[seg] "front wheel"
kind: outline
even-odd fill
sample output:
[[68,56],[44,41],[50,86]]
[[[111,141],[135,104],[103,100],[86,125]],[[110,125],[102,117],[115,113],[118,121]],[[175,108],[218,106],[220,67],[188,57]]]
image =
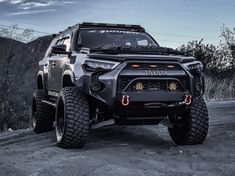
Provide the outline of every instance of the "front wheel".
[[89,129],[89,120],[90,118],[88,102],[85,96],[75,87],[67,87],[62,89],[61,93],[57,103],[56,114],[56,133],[58,146],[64,148],[81,148],[85,145],[86,139],[88,135]]
[[168,130],[173,141],[178,145],[189,145],[200,144],[204,142],[206,138],[208,131],[209,124],[208,111],[206,105],[206,104],[203,98],[199,98],[192,106],[183,113],[180,116],[179,120],[176,121],[174,126],[172,127],[174,128],[168,128]]

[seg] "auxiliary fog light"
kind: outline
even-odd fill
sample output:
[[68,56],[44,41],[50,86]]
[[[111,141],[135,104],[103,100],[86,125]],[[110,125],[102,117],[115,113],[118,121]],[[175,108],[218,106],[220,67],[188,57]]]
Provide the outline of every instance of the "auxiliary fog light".
[[91,90],[95,92],[98,92],[102,90],[102,86],[101,83],[97,82],[93,83],[91,85]]
[[143,83],[139,82],[137,82],[134,87],[136,91],[143,91],[144,87]]
[[173,82],[172,81],[169,85],[168,83],[168,90],[172,92],[175,92],[177,89],[177,83]]

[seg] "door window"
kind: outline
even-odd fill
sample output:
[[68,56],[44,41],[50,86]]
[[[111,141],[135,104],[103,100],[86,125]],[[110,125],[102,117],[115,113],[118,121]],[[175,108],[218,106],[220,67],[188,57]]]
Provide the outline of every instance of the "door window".
[[55,44],[59,41],[58,40],[56,37],[55,39],[53,39],[47,50],[45,54],[45,57],[50,57],[51,55],[51,48],[55,45],[57,45]]
[[65,43],[66,47],[66,51],[69,51],[70,49],[70,44],[71,46],[70,41],[70,37],[69,36],[65,38],[63,42],[64,45]]

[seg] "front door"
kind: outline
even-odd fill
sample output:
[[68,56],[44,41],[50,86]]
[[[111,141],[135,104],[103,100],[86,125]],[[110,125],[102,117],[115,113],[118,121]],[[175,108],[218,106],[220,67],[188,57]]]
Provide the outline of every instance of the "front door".
[[59,92],[61,90],[62,86],[62,77],[64,65],[67,61],[68,60],[68,56],[64,55],[60,55],[56,57],[51,60],[51,65],[50,63],[51,69],[51,89],[52,91],[56,91]]
[[[62,88],[62,78],[64,67],[64,66],[68,60],[69,60],[68,55],[60,54],[62,55],[56,54],[58,55],[51,56],[50,63],[49,61],[50,73],[50,81],[49,86],[51,91],[54,91],[59,92]],[[62,44],[66,45],[66,50],[69,51],[70,49],[70,35],[66,35],[57,41],[56,44]]]

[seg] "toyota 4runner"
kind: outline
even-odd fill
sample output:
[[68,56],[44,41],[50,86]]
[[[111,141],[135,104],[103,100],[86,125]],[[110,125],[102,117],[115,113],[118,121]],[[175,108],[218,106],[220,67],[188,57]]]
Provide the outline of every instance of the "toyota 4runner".
[[39,133],[51,130],[55,127],[57,142],[60,147],[67,148],[80,148],[84,146],[90,129],[94,129],[109,125],[156,125],[160,123],[167,126],[171,137],[174,142],[179,145],[192,144],[200,144],[205,140],[208,130],[208,114],[206,105],[202,96],[204,92],[204,84],[203,67],[202,63],[182,52],[167,48],[160,47],[156,41],[139,25],[110,24],[96,23],[82,23],[70,27],[56,35],[53,35],[53,39],[43,59],[39,63],[39,71],[37,77],[37,89],[33,95],[32,112],[32,119],[34,131]]

